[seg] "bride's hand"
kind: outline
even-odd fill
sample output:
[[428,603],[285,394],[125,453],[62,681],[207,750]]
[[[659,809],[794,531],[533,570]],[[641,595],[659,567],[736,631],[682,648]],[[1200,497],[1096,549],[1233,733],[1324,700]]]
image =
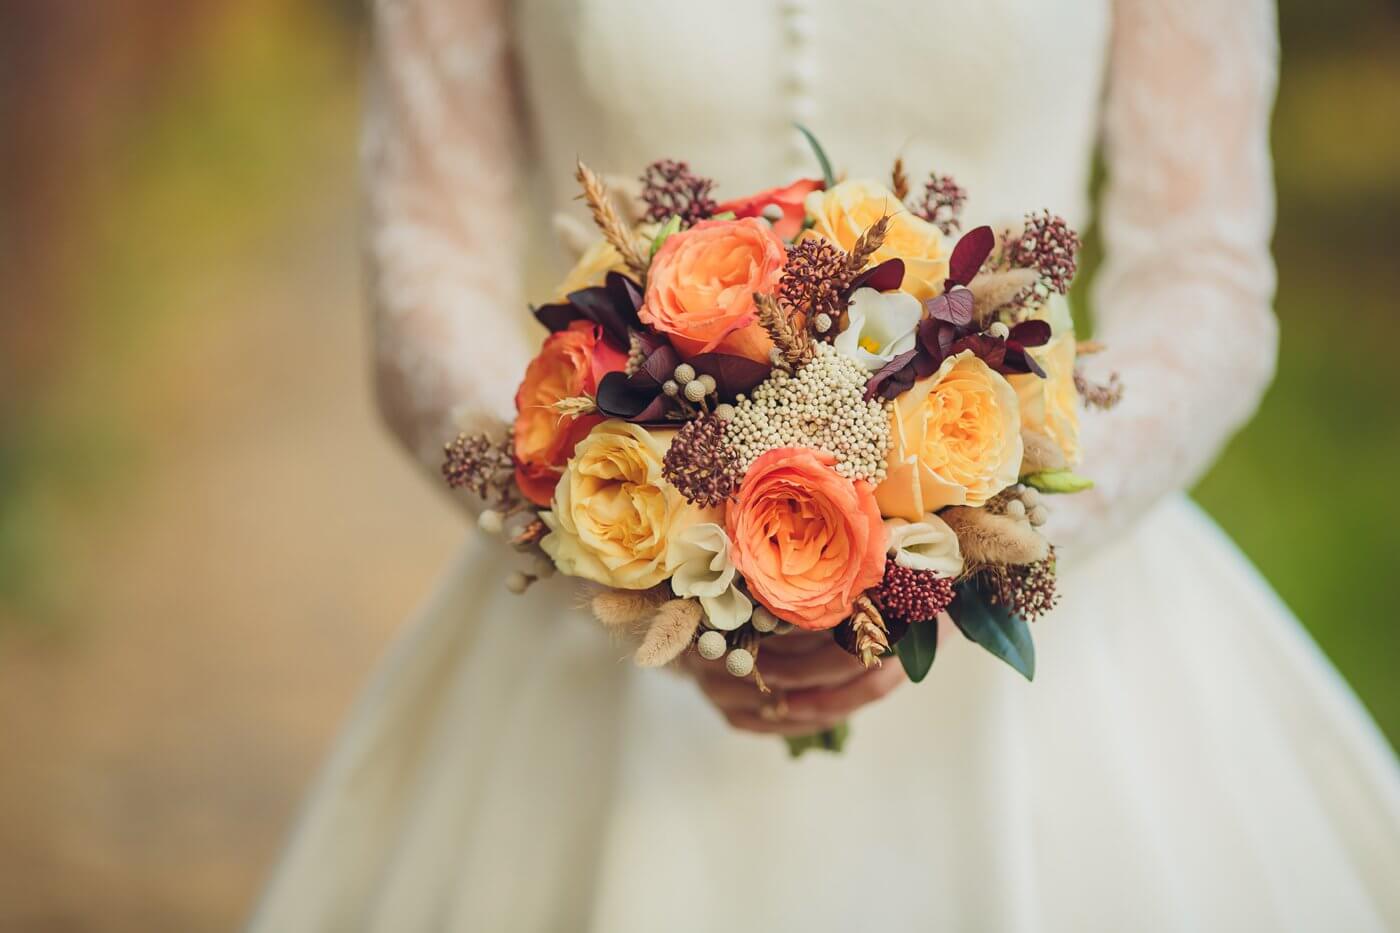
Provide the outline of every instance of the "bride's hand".
[[722,661],[706,661],[688,652],[685,662],[703,693],[734,728],[754,732],[800,736],[835,727],[861,707],[885,696],[907,679],[901,666],[896,659],[887,659],[881,667],[866,671],[858,660],[835,644],[830,633],[794,633],[764,640],[757,667],[772,693],[762,694],[752,677],[740,679],[728,674]]

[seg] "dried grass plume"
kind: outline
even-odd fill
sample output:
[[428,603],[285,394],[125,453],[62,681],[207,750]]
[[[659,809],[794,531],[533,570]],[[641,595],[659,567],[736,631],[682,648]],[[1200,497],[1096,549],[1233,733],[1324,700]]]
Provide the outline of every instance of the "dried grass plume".
[[691,643],[700,624],[704,612],[697,599],[671,599],[660,605],[635,655],[636,664],[643,667],[661,667],[680,656]]
[[969,566],[1010,564],[1019,565],[1045,560],[1049,553],[1049,543],[1025,519],[994,514],[985,509],[958,506],[946,509],[938,514],[956,532],[964,559]]
[[646,590],[601,589],[590,599],[590,608],[596,618],[605,628],[615,632],[624,632],[647,621],[669,597],[669,587],[662,586]]

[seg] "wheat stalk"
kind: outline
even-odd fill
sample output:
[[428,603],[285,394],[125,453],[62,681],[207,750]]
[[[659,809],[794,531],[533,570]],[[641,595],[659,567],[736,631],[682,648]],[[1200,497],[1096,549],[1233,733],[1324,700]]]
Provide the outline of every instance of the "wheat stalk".
[[897,157],[893,165],[891,177],[893,194],[903,203],[910,192],[908,177],[905,171],[902,157]]
[[810,337],[805,331],[795,326],[791,316],[784,310],[772,295],[760,294],[754,296],[759,323],[768,334],[785,363],[794,367],[804,365],[815,356],[815,347]]
[[640,278],[644,278],[648,268],[648,262],[638,249],[631,229],[619,214],[602,180],[579,159],[576,168],[576,177],[582,188],[583,196],[589,207],[593,219],[607,240],[617,251],[629,269]]
[[852,277],[862,272],[874,254],[882,246],[888,230],[891,215],[887,214],[874,223],[858,238],[846,260],[846,273]]
[[849,620],[855,637],[855,646],[859,659],[867,669],[882,666],[881,656],[890,650],[887,628],[882,616],[869,598],[863,595],[856,599],[856,611]]

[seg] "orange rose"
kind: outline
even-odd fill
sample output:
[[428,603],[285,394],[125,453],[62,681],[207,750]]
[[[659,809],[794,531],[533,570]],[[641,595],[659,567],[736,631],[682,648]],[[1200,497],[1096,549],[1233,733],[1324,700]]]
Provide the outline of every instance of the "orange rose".
[[515,398],[517,413],[514,430],[514,447],[517,483],[526,498],[538,505],[548,505],[564,466],[577,444],[603,418],[595,415],[576,417],[562,416],[550,406],[562,399],[595,393],[598,382],[605,373],[625,368],[626,355],[603,341],[601,328],[591,322],[579,320],[546,338],[539,354],[529,365]]
[[774,205],[782,211],[782,217],[773,223],[774,230],[781,238],[792,239],[801,232],[805,214],[805,198],[812,192],[823,188],[823,182],[815,179],[800,179],[785,187],[774,188],[752,195],[727,201],[716,206],[715,213],[733,212],[736,217],[741,218],[761,216],[765,208]]
[[653,259],[648,275],[645,301],[639,312],[641,320],[667,335],[679,353],[687,358],[715,350],[767,363],[773,344],[757,321],[753,294],[774,290],[787,257],[783,243],[766,222],[752,217],[739,220],[705,221],[667,238]]
[[831,629],[850,615],[857,595],[882,581],[888,537],[870,486],[864,481],[853,482],[834,471],[834,456],[802,447],[773,448],[759,457],[745,474],[738,497],[727,506],[726,525],[732,544],[732,559],[755,599],[780,618],[809,631]]

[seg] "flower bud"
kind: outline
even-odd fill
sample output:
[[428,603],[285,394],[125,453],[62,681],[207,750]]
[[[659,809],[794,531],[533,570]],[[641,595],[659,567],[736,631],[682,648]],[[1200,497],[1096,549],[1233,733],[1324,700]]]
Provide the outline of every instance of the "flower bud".
[[717,660],[724,655],[727,649],[727,640],[721,632],[711,630],[703,633],[699,638],[697,644],[697,650],[701,657],[708,661]]
[[496,535],[502,532],[504,524],[504,519],[501,513],[494,509],[485,509],[478,516],[477,523],[480,530],[487,534]]

